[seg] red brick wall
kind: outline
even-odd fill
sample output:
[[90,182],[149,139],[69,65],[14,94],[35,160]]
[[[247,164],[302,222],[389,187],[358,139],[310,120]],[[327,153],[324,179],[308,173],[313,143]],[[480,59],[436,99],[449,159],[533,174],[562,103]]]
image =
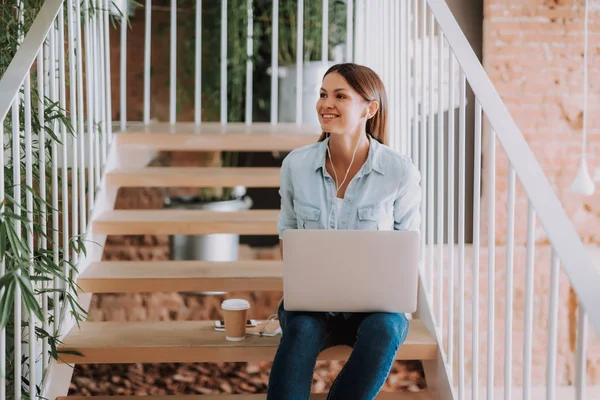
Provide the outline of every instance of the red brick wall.
[[[582,133],[583,85],[583,36],[584,0],[484,0],[483,61],[486,70],[528,143],[585,244],[600,245],[600,182],[595,195],[589,197],[572,194],[569,189],[579,167]],[[548,306],[549,242],[539,222],[536,233],[536,279],[534,327],[536,345],[533,360],[533,372],[534,384],[545,384],[545,350]],[[588,167],[593,178],[596,167],[600,167],[600,7],[589,14],[589,47]],[[576,319],[576,304],[564,273],[561,280],[558,364],[558,384],[567,385],[574,381],[574,347]],[[504,318],[504,273],[503,245],[506,241],[507,159],[499,143],[497,147],[496,200],[496,243],[498,247],[496,261],[497,318]],[[527,199],[521,187],[517,187],[515,238],[518,250],[526,242],[527,224]],[[588,354],[588,383],[599,384],[600,348],[596,335],[592,334]],[[515,296],[522,296],[524,288],[524,253],[515,256]],[[515,345],[522,345],[522,305],[515,304]],[[502,333],[497,339],[496,368],[503,368]],[[488,198],[484,195],[482,202],[482,232],[487,232],[485,203]],[[485,170],[482,189],[485,193],[488,182]],[[522,366],[516,365],[514,372],[520,375]],[[521,377],[514,376],[515,383],[520,385]],[[488,153],[484,151],[484,168]],[[480,308],[485,317],[483,303]]]
[[[585,243],[600,244],[600,183],[595,195],[588,197],[572,194],[569,190],[578,168],[582,135],[583,85],[583,27],[584,13],[583,0],[485,0],[484,20],[483,60],[485,68],[531,148]],[[591,10],[589,16],[589,44],[588,48],[589,80],[588,135],[588,166],[593,177],[596,167],[600,167],[600,6],[597,11]],[[497,172],[498,212],[505,208],[505,195],[507,180],[507,164],[502,150],[498,149]],[[517,221],[526,221],[526,198],[521,194],[518,198],[518,210]],[[517,223],[516,235],[519,242],[524,242],[526,237],[526,223]],[[505,227],[499,219],[498,242],[505,242]],[[537,239],[543,242],[546,237],[540,232]],[[592,0],[590,4],[600,2]]]

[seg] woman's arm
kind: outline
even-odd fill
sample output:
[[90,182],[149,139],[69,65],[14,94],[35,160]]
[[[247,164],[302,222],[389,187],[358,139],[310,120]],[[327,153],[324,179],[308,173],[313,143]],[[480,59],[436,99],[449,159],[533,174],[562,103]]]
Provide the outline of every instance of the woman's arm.
[[407,175],[407,179],[402,183],[397,196],[394,202],[394,230],[401,230],[420,231],[421,219],[420,211],[421,195],[421,187],[420,183],[421,179],[420,173],[416,167],[408,160]]
[[282,242],[283,232],[287,229],[297,229],[297,220],[293,205],[293,187],[291,179],[291,171],[289,158],[289,154],[283,161],[280,171],[280,186],[279,193],[281,198],[279,219],[278,222],[278,227],[280,243],[280,253],[283,259],[283,240]]

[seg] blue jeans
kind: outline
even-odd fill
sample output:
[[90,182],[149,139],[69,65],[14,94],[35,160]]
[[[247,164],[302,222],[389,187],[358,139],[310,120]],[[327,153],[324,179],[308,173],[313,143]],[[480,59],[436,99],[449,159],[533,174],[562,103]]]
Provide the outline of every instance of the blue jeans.
[[404,314],[388,313],[353,313],[347,319],[341,314],[332,316],[324,312],[299,312],[285,311],[282,303],[278,311],[279,318],[283,333],[273,364],[269,381],[267,400],[305,400],[309,399],[316,360],[321,351],[336,345],[346,345],[353,348],[351,355],[335,380],[327,398],[329,400],[339,399],[348,400],[371,400],[375,398],[385,382],[392,366],[397,350],[406,338],[410,323]]

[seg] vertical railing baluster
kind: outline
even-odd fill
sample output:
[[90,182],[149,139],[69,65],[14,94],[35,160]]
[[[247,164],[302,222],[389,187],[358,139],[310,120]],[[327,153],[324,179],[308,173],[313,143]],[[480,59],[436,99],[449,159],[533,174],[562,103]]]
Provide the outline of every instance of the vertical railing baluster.
[[[393,76],[391,75],[390,61],[394,51],[395,47],[393,43],[394,37],[390,25],[389,17],[391,12],[389,0],[384,0],[381,5],[381,9],[379,14],[381,23],[379,27],[381,34],[382,47],[390,50],[381,53],[382,62],[380,71],[383,82],[389,87],[394,88]],[[389,119],[390,126],[393,132],[397,132],[396,124],[399,116],[398,110],[399,91],[394,91],[396,92],[390,95],[388,91],[388,99],[391,109],[396,110]],[[391,146],[394,150],[398,151],[398,135],[394,134],[389,138]]]
[[104,90],[105,90],[107,131],[108,142],[109,146],[112,142],[113,136],[112,111],[112,98],[111,63],[110,59],[111,47],[110,35],[109,10],[112,3],[112,0],[106,0],[106,10],[103,14],[104,32],[105,37],[104,41],[105,49],[104,47],[105,56],[104,54],[105,70],[105,85]]
[[481,117],[481,105],[476,98],[475,103],[474,149],[473,212],[473,269],[472,296],[473,296],[472,309],[472,399],[477,400],[479,391],[479,289],[480,242],[480,205],[481,183],[481,131],[482,126]]
[[[127,19],[126,15],[127,11],[126,6],[126,2],[120,2],[125,5],[124,9],[120,10],[122,14],[121,16],[120,37],[121,42],[120,55],[120,111],[121,123],[120,127],[121,131],[125,131],[127,122]],[[85,13],[87,21],[85,27],[89,22],[89,12]],[[87,8],[88,0],[84,0]],[[86,70],[90,70],[90,67],[86,67]],[[88,59],[86,51],[86,60]],[[86,32],[86,37],[89,37]],[[87,133],[90,134],[91,130]],[[90,189],[93,187],[90,185]]]
[[[73,0],[67,0],[68,32],[69,66],[69,85],[70,93],[69,97],[70,109],[71,125],[75,130],[78,125],[78,112],[77,95],[76,91],[77,87],[77,81],[76,70],[77,64],[75,56],[75,33]],[[70,198],[72,203],[72,236],[76,237],[78,233],[79,216],[78,192],[79,190],[78,171],[77,167],[78,163],[78,143],[79,131],[71,138],[72,148],[71,189],[71,194]],[[72,257],[72,261],[73,265],[77,266],[77,252],[73,250]]]
[[[18,216],[22,216],[21,197],[21,158],[20,147],[21,143],[20,134],[20,107],[21,95],[17,94],[13,102],[12,109],[12,116],[13,166],[13,198],[15,202],[13,212]],[[14,324],[13,333],[14,353],[13,357],[14,371],[14,381],[13,385],[14,389],[14,400],[20,400],[22,397],[22,358],[23,354],[22,341],[22,293],[19,285],[16,285],[13,306],[14,304]],[[23,42],[24,36],[23,30],[24,20],[24,4],[23,0],[17,0],[19,24],[18,41],[19,45]],[[16,218],[14,222],[17,239],[20,240],[22,236],[21,232],[22,226],[20,219]],[[17,274],[21,275],[20,269],[17,269]]]
[[461,68],[460,73],[460,85],[459,138],[458,192],[458,315],[458,366],[459,400],[463,400],[465,396],[465,316],[464,312],[465,306],[465,282],[464,272],[465,266],[465,258],[464,254],[465,244],[465,163],[466,119],[466,79],[464,73]]
[[428,97],[427,101],[428,107],[428,121],[427,125],[428,129],[428,152],[427,159],[428,163],[427,170],[428,177],[427,178],[428,192],[427,202],[427,271],[428,291],[433,301],[434,291],[434,272],[433,270],[435,262],[434,257],[434,180],[435,151],[434,132],[434,92],[433,88],[434,80],[434,63],[433,59],[434,55],[434,26],[435,28],[433,13],[428,9],[425,10],[428,15],[428,36],[427,40],[428,48]]
[[[102,14],[103,13],[105,0],[97,0],[98,8],[96,12],[97,36],[98,36],[97,61],[97,78],[96,76],[97,88],[96,94],[99,113],[97,122],[99,127],[99,162],[98,177],[99,177],[103,170],[107,156],[109,139],[108,122],[106,111],[105,68],[104,58],[105,56],[105,47],[104,42],[105,38]],[[101,181],[98,179],[98,185]]]
[[413,0],[413,5],[412,26],[413,30],[412,35],[413,36],[412,43],[413,68],[412,91],[413,102],[412,115],[412,158],[415,166],[419,165],[419,114],[420,110],[419,107],[420,103],[418,87],[419,80],[420,62],[418,47],[419,39],[418,19],[419,13],[419,0]]
[[488,198],[488,318],[487,351],[487,400],[493,400],[494,396],[495,351],[495,266],[495,203],[496,149],[495,145],[496,137],[495,131],[489,128],[488,157],[488,176],[487,174],[488,188],[487,196]]
[[302,115],[303,109],[303,89],[303,49],[304,15],[304,0],[298,0],[297,5],[297,29],[296,52],[296,123],[300,124],[303,119]]
[[346,62],[354,62],[354,53],[353,49],[354,43],[354,0],[347,0],[346,3],[347,12],[346,15]]
[[445,149],[444,142],[444,92],[443,88],[444,68],[443,58],[444,46],[444,36],[440,26],[438,26],[438,75],[437,79],[438,83],[437,128],[437,213],[437,243],[438,247],[437,278],[438,283],[437,290],[437,298],[436,319],[441,337],[443,337],[443,297],[444,275],[443,267],[444,265],[444,153]]
[[[145,9],[144,53],[144,101],[143,120],[144,124],[149,124],[150,120],[150,100],[151,96],[150,89],[150,78],[151,56],[151,27],[152,5],[152,0],[146,0]],[[196,62],[196,75],[199,74],[199,66]],[[197,7],[201,7],[201,0],[197,0]],[[196,49],[196,56],[198,56],[198,52]],[[198,35],[196,35],[196,40],[198,40]],[[196,108],[198,108],[198,104],[196,102]],[[198,83],[196,80],[196,86]]]
[[100,182],[101,169],[100,154],[100,136],[101,132],[100,121],[100,100],[98,83],[99,69],[99,50],[97,20],[98,9],[97,4],[98,0],[91,0],[92,12],[90,20],[91,24],[92,58],[93,61],[92,66],[92,81],[93,113],[93,123],[92,121],[94,144],[94,153],[93,157],[94,163],[94,183],[93,190],[96,191]]
[[512,335],[513,315],[513,293],[514,259],[514,231],[515,209],[515,186],[516,180],[515,171],[509,161],[508,176],[507,232],[506,257],[505,314],[505,348],[504,371],[504,400],[512,400],[512,347],[513,339]]
[[401,154],[406,155],[407,136],[409,136],[409,131],[407,130],[408,118],[408,100],[405,83],[408,69],[408,59],[407,55],[408,39],[405,34],[406,30],[405,25],[407,21],[406,10],[406,2],[392,2],[393,13],[390,13],[390,26],[395,30],[394,35],[400,44],[400,49],[396,44],[395,49],[396,52],[391,60],[391,72],[394,79],[394,90],[399,93],[400,105],[400,117],[396,126],[396,130],[398,139],[398,150]]
[[578,321],[577,326],[576,363],[576,368],[575,385],[576,393],[575,400],[583,400],[587,397],[585,396],[586,386],[586,378],[587,372],[586,368],[587,360],[588,317],[582,304],[579,302],[577,317]]
[[[389,44],[392,43],[393,37],[390,29],[389,20],[390,7],[389,0],[384,0],[379,3],[381,8],[378,15],[380,19],[380,23],[378,27],[380,34],[377,36],[380,37],[382,48],[389,49],[386,51],[381,53],[381,63],[376,70],[384,83],[388,88],[393,88],[393,81],[390,75],[389,64],[390,56],[395,47]],[[397,110],[397,100],[398,92],[394,90],[394,93],[388,93],[388,101],[390,110]],[[388,123],[393,132],[396,132],[395,125],[399,116],[393,112],[392,113],[389,118]],[[397,134],[388,135],[389,144],[392,149],[397,150]]]
[[271,50],[271,92],[270,97],[271,101],[270,118],[271,124],[277,124],[278,120],[278,68],[279,40],[279,0],[273,0],[272,9],[272,27]]
[[447,213],[448,217],[447,228],[448,256],[448,313],[447,322],[448,328],[447,347],[449,376],[454,379],[453,369],[454,369],[454,294],[455,290],[454,283],[454,250],[455,208],[454,203],[455,161],[455,111],[454,107],[455,87],[454,77],[455,73],[455,68],[454,55],[449,48],[449,68],[448,119],[448,128],[447,132],[448,150],[448,165],[447,170],[448,191],[447,196],[448,202]]
[[405,4],[401,2],[390,1],[390,13],[387,15],[390,32],[390,42],[393,50],[389,58],[389,71],[392,90],[396,91],[397,105],[397,118],[393,127],[396,138],[396,149],[400,154],[404,154],[405,141],[406,130],[403,128],[407,118],[405,110],[406,100],[404,94],[404,87],[401,82],[406,66],[406,58],[405,51],[406,47],[405,38],[403,34],[404,22],[403,18],[404,16]]
[[[60,262],[59,257],[59,215],[58,211],[59,207],[58,184],[58,146],[56,140],[51,140],[51,156],[52,178],[51,186],[52,198],[52,226],[53,258],[54,264],[58,266]],[[50,30],[50,83],[49,87],[50,99],[54,104],[58,99],[57,87],[56,60],[57,45],[56,47],[56,27],[54,24]],[[59,278],[55,276],[52,284],[53,296],[52,300],[53,322],[52,332],[57,333],[60,316],[59,303],[59,294],[60,282]],[[54,119],[52,125],[52,132],[59,135],[59,121]]]
[[[70,271],[69,264],[70,260],[69,247],[69,194],[68,147],[69,133],[67,127],[64,123],[60,123],[60,132],[62,156],[62,173],[61,177],[62,195],[61,199],[62,207],[62,231],[61,233],[63,242],[62,267],[63,281],[58,284],[64,286],[62,290],[66,289],[67,281]],[[59,48],[58,52],[59,68],[59,105],[62,110],[66,110],[66,88],[64,38],[64,21],[63,10],[62,7],[58,14],[58,40]],[[55,305],[60,314],[62,311],[56,303]],[[58,159],[54,159],[52,164],[58,163]],[[66,305],[66,298],[64,303]]]
[[[177,72],[177,0],[171,0],[170,24],[170,71],[169,92],[170,96],[169,107],[169,121],[172,126],[176,121],[176,108]],[[226,8],[226,0],[222,0],[224,1]]]
[[547,353],[548,359],[546,373],[546,400],[555,400],[556,377],[557,355],[558,331],[558,311],[559,289],[559,269],[560,265],[559,260],[554,248],[552,248],[551,271],[551,277],[549,309],[549,326],[548,331],[549,335]]
[[[426,129],[427,125],[426,81],[426,37],[427,7],[426,0],[422,0],[421,3],[421,42],[421,52],[420,65],[421,69],[420,80],[421,86],[420,109],[420,154],[419,159],[420,163],[421,183],[422,195],[420,211],[421,213],[421,255],[426,264],[428,263],[426,250],[427,234],[427,177],[427,133]],[[426,280],[423,286],[429,289],[428,281],[429,277],[426,275]],[[428,267],[424,271],[428,273]]]
[[[21,185],[20,122],[19,114],[20,100],[20,95],[16,94],[12,109],[12,149],[13,171],[13,194],[14,204],[13,213],[19,216],[21,215]],[[13,377],[15,377],[13,385],[14,389],[14,400],[21,400],[22,382],[20,378],[22,375],[22,368],[21,361],[23,353],[22,350],[22,336],[21,327],[22,321],[21,308],[22,294],[19,285],[16,284],[14,298],[14,318],[13,341],[14,345],[13,356]],[[21,223],[20,219],[14,219],[14,228],[18,239],[21,240]],[[17,274],[21,274],[20,270],[17,270]]]
[[[84,20],[85,50],[86,80],[86,102],[87,118],[86,131],[88,139],[87,167],[88,171],[87,192],[88,190],[88,209],[91,211],[94,207],[95,188],[94,171],[94,144],[95,140],[94,135],[94,115],[93,111],[95,98],[94,100],[92,77],[93,73],[93,44],[91,34],[91,27],[90,4],[89,0],[84,0],[84,7],[83,16]],[[126,51],[123,46],[126,41],[126,34],[122,33],[125,28],[122,27],[121,34],[121,113],[121,129],[125,131],[125,112],[126,108],[125,103],[126,71],[123,64]],[[121,20],[121,24],[126,24],[124,13]]]
[[[30,279],[34,276],[34,263],[33,265],[34,253],[33,194],[33,164],[32,131],[31,92],[31,79],[30,75],[31,71],[28,71],[24,81],[24,130],[25,164],[25,175],[26,221],[27,259],[30,263],[28,268],[28,272]],[[37,325],[37,317],[31,312],[26,315],[28,323],[27,330],[28,341],[29,387],[29,392],[31,396],[36,396],[36,343],[37,339],[35,330]],[[0,151],[5,151],[1,148]],[[32,285],[35,289],[35,285]]]
[[200,126],[202,119],[201,113],[202,99],[202,84],[201,80],[202,74],[202,0],[197,0],[196,4],[195,37],[195,94],[194,98],[195,112],[195,124]]
[[533,336],[533,297],[534,283],[533,279],[534,275],[535,251],[535,211],[532,205],[528,201],[527,218],[527,255],[525,275],[525,321],[523,355],[523,398],[527,399],[531,398],[531,370],[532,358]]
[[253,0],[247,0],[247,50],[246,73],[246,93],[245,116],[246,125],[252,124],[253,118],[252,114],[253,110],[253,36],[254,25],[253,20]]
[[220,67],[221,72],[220,89],[220,118],[221,124],[227,124],[227,96],[228,92],[227,79],[227,7],[227,0],[221,0],[221,51],[220,53],[221,57],[220,61],[221,63]]
[[[2,373],[1,371],[6,371],[6,330],[4,327],[0,327],[0,399],[6,399],[6,373]],[[4,214],[6,210],[5,199],[5,183],[4,172],[0,176],[0,211]],[[6,161],[4,157],[4,126],[5,120],[3,119],[0,123],[0,165],[4,166]],[[0,277],[4,276],[6,272],[5,261],[5,257],[0,257]],[[0,295],[4,296],[4,290],[0,288]],[[47,343],[46,339],[45,343]]]
[[404,71],[405,75],[400,82],[404,91],[404,95],[406,103],[406,119],[403,126],[405,138],[405,154],[413,159],[412,146],[412,124],[414,123],[413,112],[413,103],[411,100],[411,87],[412,77],[411,69],[413,65],[413,58],[411,49],[415,46],[411,42],[411,28],[413,23],[412,18],[412,0],[407,0],[404,5],[404,18],[402,19],[405,41],[405,61],[406,65]]
[[[86,197],[86,179],[85,174],[86,170],[85,161],[86,163],[84,120],[84,97],[83,74],[83,48],[81,28],[81,10],[80,1],[75,1],[76,40],[77,66],[77,75],[76,79],[77,91],[77,114],[77,128],[79,160],[79,204],[80,208],[79,215],[80,231],[83,235],[87,230],[86,222],[87,218]],[[73,168],[78,168],[74,162]],[[88,140],[91,138],[88,134]]]
[[321,59],[323,62],[327,62],[329,58],[329,48],[328,44],[329,34],[329,0],[322,0],[322,28]]
[[[47,196],[46,183],[46,153],[45,149],[46,137],[45,127],[46,123],[45,114],[45,97],[47,93],[49,66],[49,59],[48,36],[41,47],[37,57],[38,85],[37,84],[38,98],[38,119],[39,127],[38,140],[39,162],[38,166],[39,182],[39,193],[41,201],[39,222],[41,225],[41,233],[39,236],[39,248],[43,253],[47,248],[47,211],[46,200]],[[41,328],[48,333],[48,294],[44,291],[48,288],[46,282],[41,282],[39,286],[41,290],[42,314],[43,318]],[[48,369],[48,339],[45,335],[42,339],[42,374]],[[0,142],[0,148],[4,147]],[[0,195],[0,200],[4,197]],[[0,371],[5,369],[0,367]],[[3,398],[1,392],[0,398]]]

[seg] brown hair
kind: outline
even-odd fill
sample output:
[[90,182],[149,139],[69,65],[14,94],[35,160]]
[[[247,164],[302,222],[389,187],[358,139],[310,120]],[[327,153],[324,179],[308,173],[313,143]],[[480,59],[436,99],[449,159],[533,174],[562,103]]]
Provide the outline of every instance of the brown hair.
[[[357,93],[363,97],[367,102],[377,101],[380,106],[374,116],[367,120],[366,127],[366,132],[379,142],[387,145],[387,95],[383,83],[377,74],[371,69],[365,66],[352,63],[335,64],[324,74],[323,79],[329,74],[335,72],[339,73]],[[324,140],[328,136],[328,132],[323,132],[318,141]]]

